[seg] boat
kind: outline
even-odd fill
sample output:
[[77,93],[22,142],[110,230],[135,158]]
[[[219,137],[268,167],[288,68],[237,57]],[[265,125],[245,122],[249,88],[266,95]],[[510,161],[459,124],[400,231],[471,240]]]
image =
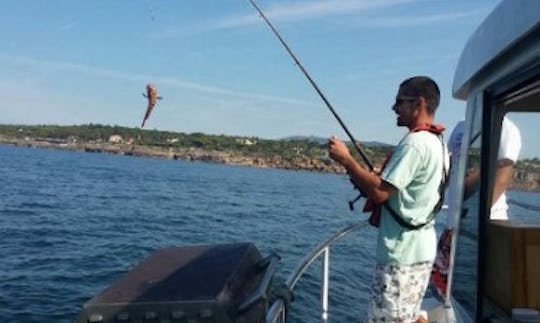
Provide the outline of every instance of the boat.
[[[497,153],[503,118],[508,112],[534,114],[540,113],[540,0],[505,0],[500,3],[471,36],[462,53],[454,76],[453,97],[466,101],[465,130],[460,160],[450,179],[458,185],[458,193],[450,203],[458,207],[449,215],[458,220],[452,242],[447,298],[427,297],[422,304],[430,322],[540,322],[540,220],[489,220]],[[294,306],[295,287],[311,265],[320,265],[320,303],[313,306],[313,311],[317,311],[320,322],[333,321],[329,314],[330,255],[333,243],[367,227],[367,221],[357,221],[331,235],[303,257],[285,282],[273,282],[274,273],[279,263],[279,255],[261,255],[254,243],[243,243],[171,247],[154,252],[102,292],[84,304],[76,321],[81,323],[122,322],[219,322],[279,323],[287,321],[290,308]],[[464,196],[465,178],[468,168],[479,167],[480,180],[475,200],[476,208],[471,208]],[[466,207],[468,211],[466,217],[462,216]]]

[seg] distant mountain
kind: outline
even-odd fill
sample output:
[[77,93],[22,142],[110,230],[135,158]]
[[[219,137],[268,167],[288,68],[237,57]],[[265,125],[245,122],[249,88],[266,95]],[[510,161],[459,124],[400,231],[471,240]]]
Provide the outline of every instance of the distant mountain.
[[[279,140],[288,141],[301,141],[306,140],[310,142],[318,143],[319,144],[323,144],[327,143],[328,139],[329,138],[314,136],[291,136],[283,138],[279,139]],[[361,141],[361,144],[365,146],[372,147],[387,147],[394,146],[389,144],[376,141]],[[348,142],[350,141],[345,141]]]

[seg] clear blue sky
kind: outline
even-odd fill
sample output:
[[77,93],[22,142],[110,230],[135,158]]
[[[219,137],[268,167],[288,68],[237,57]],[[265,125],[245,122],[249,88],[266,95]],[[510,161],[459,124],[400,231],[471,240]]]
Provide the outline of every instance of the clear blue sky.
[[[312,88],[247,0],[185,0],[97,1],[67,0],[59,1],[18,0],[1,2],[0,21],[0,123],[35,124],[79,124],[94,123],[139,127],[147,104],[141,94],[148,82],[155,83],[163,97],[147,123],[149,129],[280,138],[293,135],[344,136],[343,132]],[[499,1],[493,0],[470,1],[362,0],[258,0],[260,5],[327,96],[357,139],[395,143],[405,132],[395,126],[395,114],[390,110],[399,82],[411,75],[431,75],[442,88],[442,102],[437,120],[451,129],[464,115],[465,104],[450,97],[453,74],[461,51],[470,34]]]

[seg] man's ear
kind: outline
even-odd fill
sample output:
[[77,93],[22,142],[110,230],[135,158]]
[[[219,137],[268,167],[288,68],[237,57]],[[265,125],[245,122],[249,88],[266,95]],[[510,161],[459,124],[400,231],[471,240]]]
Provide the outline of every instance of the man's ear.
[[420,96],[416,99],[415,103],[416,107],[418,110],[418,111],[422,111],[429,114],[429,112],[426,99],[422,96]]
[[422,106],[426,107],[427,105],[427,103],[424,97],[423,96],[419,96],[416,101],[416,103],[418,106]]

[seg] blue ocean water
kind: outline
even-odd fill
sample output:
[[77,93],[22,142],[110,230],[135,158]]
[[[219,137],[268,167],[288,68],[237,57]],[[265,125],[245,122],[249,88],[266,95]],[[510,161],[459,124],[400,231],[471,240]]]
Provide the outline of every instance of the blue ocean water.
[[[332,233],[363,216],[348,211],[347,199],[356,196],[346,177],[327,174],[141,158],[113,155],[0,146],[0,251],[0,322],[73,322],[85,302],[98,293],[151,252],[163,247],[207,243],[254,242],[264,256],[275,251],[283,258],[274,282],[282,283],[303,256]],[[354,234],[338,243],[331,253],[331,285],[330,318],[336,322],[352,322],[364,316],[368,285],[370,281],[376,231],[370,228]],[[315,266],[306,280],[300,281],[292,313],[293,322],[309,322],[317,319],[319,281]]]
[[[276,284],[282,283],[306,253],[339,229],[366,216],[348,211],[347,200],[356,196],[346,176],[300,171],[292,171],[131,157],[126,156],[0,146],[0,314],[0,322],[73,322],[84,303],[120,277],[152,251],[169,246],[238,242],[253,242],[264,256],[274,251],[282,257],[275,279]],[[330,317],[331,322],[355,322],[365,317],[369,286],[373,269],[376,231],[369,227],[348,236],[331,250]],[[316,264],[298,284],[291,314],[291,322],[317,322],[319,279]],[[532,193],[510,192],[510,197],[527,201]],[[536,202],[539,194],[535,194],[531,202]]]

